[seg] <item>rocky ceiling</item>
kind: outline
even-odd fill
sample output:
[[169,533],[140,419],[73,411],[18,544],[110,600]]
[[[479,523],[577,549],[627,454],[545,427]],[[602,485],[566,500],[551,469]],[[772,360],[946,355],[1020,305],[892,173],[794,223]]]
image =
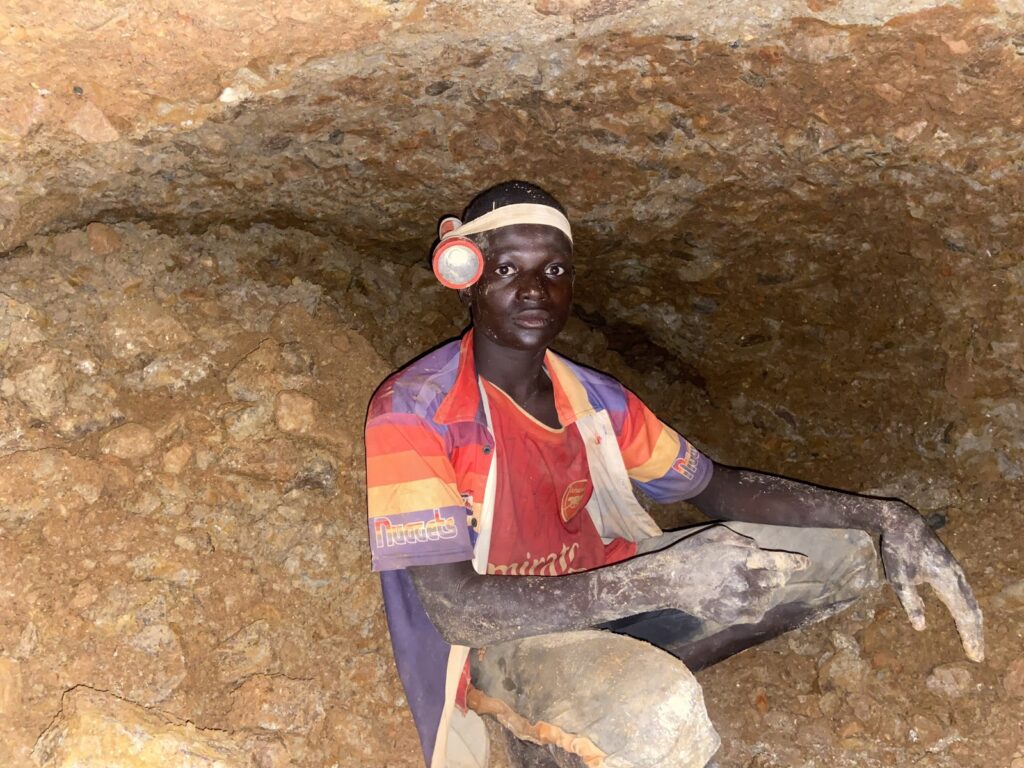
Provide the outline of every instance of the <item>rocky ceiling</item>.
[[[0,249],[13,250],[37,233],[58,232],[92,221],[144,222],[168,232],[200,232],[215,224],[304,229],[369,260],[422,264],[438,215],[459,210],[475,190],[511,176],[539,181],[565,200],[577,225],[581,279],[578,316],[636,368],[681,383],[686,400],[729,410],[731,423],[783,438],[787,451],[803,461],[819,455],[806,444],[816,428],[829,441],[896,435],[908,451],[967,463],[996,477],[1020,475],[1024,441],[1013,395],[1024,367],[1018,318],[1024,158],[1024,17],[1019,0],[968,0],[958,5],[926,0],[788,0],[776,3],[645,0],[522,0],[507,3],[352,0],[345,2],[29,2],[15,0],[0,12],[0,152]],[[840,387],[847,416],[833,419]]]

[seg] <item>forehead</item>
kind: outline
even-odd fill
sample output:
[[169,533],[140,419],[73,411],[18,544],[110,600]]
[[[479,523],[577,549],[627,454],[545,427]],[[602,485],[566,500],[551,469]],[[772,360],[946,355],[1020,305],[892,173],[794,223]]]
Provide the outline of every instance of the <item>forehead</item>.
[[516,224],[488,232],[488,245],[483,253],[488,261],[498,257],[554,257],[568,261],[572,260],[572,243],[558,228],[537,224]]

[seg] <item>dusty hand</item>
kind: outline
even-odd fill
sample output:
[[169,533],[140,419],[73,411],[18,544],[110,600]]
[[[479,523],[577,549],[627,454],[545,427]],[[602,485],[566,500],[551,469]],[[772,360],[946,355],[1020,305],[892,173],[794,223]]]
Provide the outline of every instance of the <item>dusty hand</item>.
[[960,565],[919,514],[903,502],[884,501],[884,523],[881,541],[881,553],[886,575],[904,608],[913,627],[922,631],[926,625],[923,603],[915,587],[928,583],[953,617],[968,659],[979,662],[984,659],[984,643],[982,614]]
[[754,540],[736,533],[724,526],[715,526],[680,541],[655,555],[663,574],[674,587],[672,607],[723,624],[758,621],[771,606],[772,592],[787,582],[792,574],[807,567],[808,559],[800,554],[760,549]]

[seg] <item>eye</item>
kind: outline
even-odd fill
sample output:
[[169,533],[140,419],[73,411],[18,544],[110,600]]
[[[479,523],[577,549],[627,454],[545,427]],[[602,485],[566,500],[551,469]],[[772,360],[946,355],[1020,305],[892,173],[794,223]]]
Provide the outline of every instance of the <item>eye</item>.
[[495,274],[503,277],[507,276],[511,276],[515,271],[514,267],[509,264],[499,264],[494,270]]
[[567,274],[567,270],[566,267],[560,264],[550,264],[546,269],[546,274],[553,277],[560,276]]

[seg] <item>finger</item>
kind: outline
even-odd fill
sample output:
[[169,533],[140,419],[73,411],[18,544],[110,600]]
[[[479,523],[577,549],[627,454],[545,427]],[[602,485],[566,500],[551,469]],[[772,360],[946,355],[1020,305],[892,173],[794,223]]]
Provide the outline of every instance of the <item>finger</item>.
[[893,588],[900,603],[904,609],[913,628],[921,632],[926,626],[926,622],[923,604],[912,579],[905,561],[900,557],[896,551],[885,546],[883,541],[882,558],[887,578]]
[[894,579],[890,580],[899,601],[904,609],[913,628],[918,631],[925,630],[926,622],[923,603],[915,586],[907,582],[898,582]]
[[954,620],[966,655],[971,661],[980,662],[984,660],[984,641],[982,612],[960,568],[957,566],[936,577],[928,580],[939,599],[946,606]]

